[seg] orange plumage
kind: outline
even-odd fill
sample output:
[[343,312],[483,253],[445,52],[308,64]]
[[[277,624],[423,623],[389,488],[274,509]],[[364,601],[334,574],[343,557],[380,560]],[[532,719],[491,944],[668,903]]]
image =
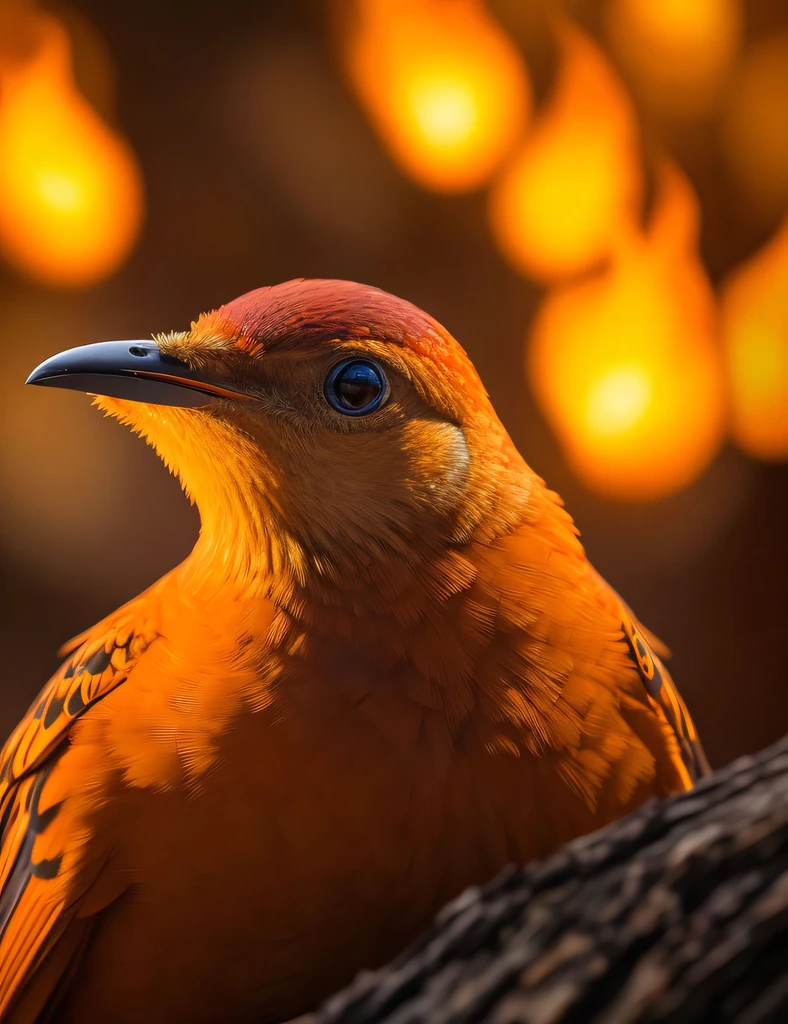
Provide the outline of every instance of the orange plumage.
[[[87,346],[75,362],[44,364],[30,380],[127,396],[97,399],[99,406],[147,438],[198,504],[203,526],[192,554],[157,584],[68,646],[68,657],[4,748],[0,794],[0,1019],[15,1024],[50,1019],[77,1022],[278,1020],[305,1010],[364,967],[379,964],[413,938],[445,900],[508,863],[538,857],[658,796],[688,788],[704,764],[692,723],[665,669],[627,608],[588,563],[569,515],[514,449],[465,353],[443,328],[416,307],[376,289],[340,281],[296,281],[251,292],[148,348],[112,348]],[[206,404],[179,409],[184,396]]]

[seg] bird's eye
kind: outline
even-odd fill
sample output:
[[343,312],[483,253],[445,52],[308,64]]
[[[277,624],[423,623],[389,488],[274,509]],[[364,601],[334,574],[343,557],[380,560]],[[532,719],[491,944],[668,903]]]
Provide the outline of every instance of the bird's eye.
[[378,364],[368,360],[355,358],[346,360],[336,365],[329,374],[325,382],[324,391],[327,400],[334,409],[346,415],[358,416],[368,414],[379,408],[388,398],[390,388],[384,371]]

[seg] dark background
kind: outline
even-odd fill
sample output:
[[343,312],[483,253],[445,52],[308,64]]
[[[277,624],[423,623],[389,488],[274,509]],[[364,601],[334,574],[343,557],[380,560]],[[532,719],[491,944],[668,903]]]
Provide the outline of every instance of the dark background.
[[[442,321],[467,348],[490,391],[496,408],[527,461],[560,492],[580,527],[591,560],[673,651],[672,671],[693,712],[714,765],[763,746],[788,729],[788,696],[784,652],[788,606],[788,466],[759,464],[728,446],[705,474],[683,493],[641,506],[598,499],[574,480],[532,398],[523,371],[523,344],[541,293],[504,265],[488,233],[483,194],[444,197],[411,184],[385,155],[338,71],[324,3],[298,1],[272,3],[83,0],[58,13],[83,32],[95,26],[115,64],[114,96],[101,79],[80,82],[88,95],[114,115],[136,151],[145,177],[147,212],[141,241],[124,266],[108,281],[75,293],[38,286],[0,265],[0,645],[0,733],[8,733],[55,666],[58,646],[152,582],[188,553],[197,533],[196,515],[150,450],[75,394],[23,388],[24,377],[43,357],[73,345],[104,339],[148,337],[155,331],[185,328],[200,313],[254,287],[295,277],[340,277],[365,281],[406,297]],[[718,155],[712,122],[678,125],[642,109],[645,139],[667,146],[699,190],[703,209],[702,254],[714,283],[763,244],[779,223],[779,214],[748,208]],[[788,27],[784,1],[747,5],[747,43]],[[537,101],[549,87],[553,64],[537,28],[527,40]],[[580,24],[599,35],[598,4],[575,5]],[[505,22],[516,4],[492,4]]]

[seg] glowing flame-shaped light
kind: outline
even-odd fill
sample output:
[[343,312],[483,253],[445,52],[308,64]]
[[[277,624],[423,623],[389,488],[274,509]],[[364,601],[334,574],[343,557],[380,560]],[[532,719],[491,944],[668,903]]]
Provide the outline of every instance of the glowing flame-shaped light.
[[641,177],[637,151],[637,128],[634,114],[623,87],[599,49],[586,36],[563,20],[556,24],[560,61],[558,77],[552,96],[521,151],[496,182],[490,196],[489,216],[492,232],[501,251],[514,268],[536,279],[549,280],[580,271],[609,255],[623,226],[633,220],[641,195]]
[[781,461],[788,459],[788,218],[774,238],[746,264],[736,270],[724,284],[721,299],[721,312],[729,382],[733,436],[738,445],[748,453],[765,460]]
[[660,498],[689,484],[708,465],[721,444],[724,410],[722,376],[716,349],[714,297],[695,251],[697,210],[689,185],[677,170],[666,164],[662,169],[659,201],[647,233],[635,232],[623,239],[610,268],[601,274],[555,289],[547,298],[534,323],[527,359],[529,376],[537,398],[576,473],[590,487],[606,496],[635,500]]
[[24,62],[5,62],[0,70],[0,250],[7,260],[32,277],[55,285],[78,286],[92,283],[113,272],[126,257],[137,236],[142,218],[142,185],[138,165],[127,142],[104,123],[77,90],[73,81],[68,37],[62,26],[52,18],[36,15],[39,43],[33,55]]
[[522,132],[529,104],[529,86],[525,67],[514,45],[477,0],[358,0],[354,19],[345,40],[344,53],[348,75],[379,136],[402,169],[420,184],[440,192],[468,191],[483,185],[513,148]]
[[608,29],[614,46],[651,106],[668,114],[685,118],[703,114],[716,103],[738,47],[742,29],[740,0],[610,0],[607,10]]

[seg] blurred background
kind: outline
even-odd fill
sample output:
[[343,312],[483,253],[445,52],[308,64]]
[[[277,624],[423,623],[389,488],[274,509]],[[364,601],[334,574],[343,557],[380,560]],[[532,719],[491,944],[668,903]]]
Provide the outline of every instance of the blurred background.
[[150,449],[73,393],[23,388],[24,377],[44,357],[77,344],[186,328],[197,315],[250,289],[294,277],[344,277],[377,285],[423,306],[468,349],[507,428],[529,463],[563,495],[596,566],[674,652],[672,668],[716,766],[776,739],[788,729],[788,683],[783,652],[788,616],[788,12],[785,0],[592,0],[565,3],[524,0],[290,0],[284,3],[77,0],[67,6],[0,0],[0,677],[0,732],[7,735],[56,664],[57,646],[144,588],[188,553],[198,530],[196,515]]

